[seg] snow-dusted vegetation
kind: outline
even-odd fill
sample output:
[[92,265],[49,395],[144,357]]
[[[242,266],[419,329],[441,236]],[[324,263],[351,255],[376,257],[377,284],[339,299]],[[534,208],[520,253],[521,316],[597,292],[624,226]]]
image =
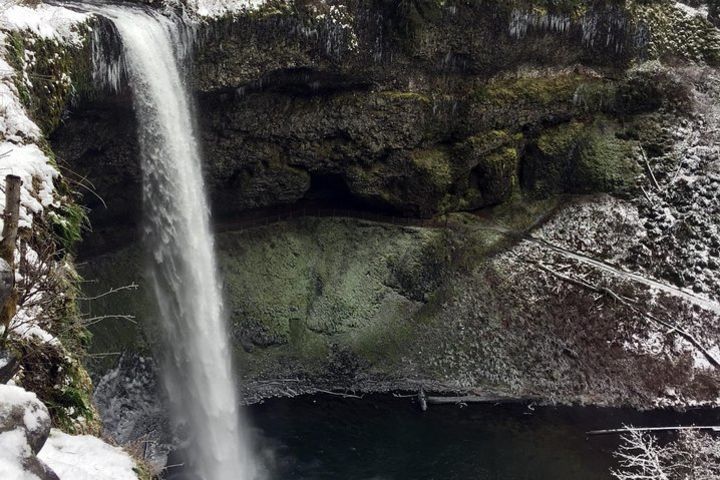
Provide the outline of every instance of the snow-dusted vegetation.
[[[552,405],[652,410],[717,412],[720,399],[720,1],[628,0],[140,0],[120,5],[0,0],[0,301],[0,480],[140,480],[172,478],[267,480],[262,472],[321,471],[326,458],[280,460],[291,448],[244,427],[240,406],[272,398],[319,394],[361,402],[366,393],[394,394],[426,405],[522,403],[528,417]],[[718,431],[657,437],[632,429],[619,445],[611,472],[618,480],[709,480],[719,477]],[[394,474],[374,473],[357,478],[395,478]],[[12,193],[19,186],[17,215]]]

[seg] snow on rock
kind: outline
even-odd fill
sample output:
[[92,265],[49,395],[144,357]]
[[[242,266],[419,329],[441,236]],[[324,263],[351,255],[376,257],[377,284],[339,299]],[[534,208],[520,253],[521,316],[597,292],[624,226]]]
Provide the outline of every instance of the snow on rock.
[[[64,8],[40,3],[34,6],[26,6],[0,0],[0,188],[4,187],[4,179],[8,174],[20,177],[22,181],[19,227],[30,228],[35,215],[40,215],[46,208],[57,204],[54,183],[59,173],[48,156],[41,147],[43,141],[41,130],[31,118],[22,103],[16,82],[20,79],[26,85],[31,81],[21,71],[15,71],[7,61],[7,32],[16,31],[31,38],[44,38],[63,44],[80,45],[82,41],[79,25],[88,20],[89,15]],[[22,312],[13,322],[16,326],[19,321],[29,324],[28,311]],[[44,333],[37,329],[28,331],[28,335],[46,337]],[[4,209],[4,196],[0,194],[0,210]],[[34,55],[26,50],[25,55],[26,60]],[[0,229],[3,222],[0,218]]]
[[150,358],[146,358],[137,354],[125,353],[121,357],[116,366],[103,376],[97,384],[94,393],[94,400],[101,414],[105,431],[111,433],[113,440],[123,444],[143,437],[146,441],[146,459],[154,466],[160,469],[166,464],[167,456],[175,448],[167,443],[172,435],[168,432],[167,413],[158,394],[156,363]]
[[[39,129],[35,123],[30,120],[26,113],[24,108],[20,102],[18,92],[14,80],[16,73],[10,65],[4,60],[0,58],[0,134],[7,140],[16,143],[20,143],[24,140],[35,141],[39,140],[41,134]],[[4,44],[5,39],[3,34],[0,34],[0,43]]]
[[187,0],[183,1],[179,0],[167,0],[167,4],[171,5],[176,4],[184,4],[191,11],[202,17],[219,17],[230,14],[238,13],[249,10],[255,9],[266,3],[266,0]]
[[[21,192],[20,227],[30,227],[32,223],[32,215],[41,213],[43,209],[55,203],[53,183],[59,172],[50,164],[47,157],[38,146],[33,144],[25,145],[19,145],[9,142],[1,142],[0,147],[0,176],[4,177],[10,174],[18,176],[22,179],[23,185]],[[4,208],[4,197],[0,202]]]
[[20,430],[12,430],[6,432],[0,433],[0,478],[4,479],[21,480],[41,480],[37,476],[32,473],[25,471],[23,464],[23,460],[31,456],[32,453],[25,437]]
[[71,436],[54,429],[50,430],[50,417],[47,409],[34,393],[28,392],[19,387],[10,385],[0,385],[0,480],[35,480],[59,478],[63,480],[138,480],[133,470],[135,465],[131,457],[120,448],[111,446],[96,437],[88,436]]
[[42,447],[50,431],[50,417],[46,407],[40,402],[35,394],[16,386],[0,384],[0,479],[34,480],[40,478],[35,473],[45,474],[46,469],[34,456]]
[[[693,354],[694,364],[695,368],[700,369],[712,370],[715,367],[708,361],[707,357],[700,352],[690,346],[690,348]],[[720,361],[720,345],[714,345],[707,349],[709,353],[715,360]]]
[[[47,156],[37,145],[41,140],[41,131],[28,115],[20,100],[19,92],[15,83],[17,76],[22,72],[16,72],[5,59],[6,33],[0,32],[0,97],[0,178],[12,174],[22,177],[23,187],[21,198],[21,227],[29,227],[32,223],[32,214],[37,214],[54,202],[54,191],[53,182],[58,174]],[[79,26],[90,18],[89,14],[76,12],[66,8],[40,3],[34,6],[29,6],[0,2],[0,30],[26,32],[39,38],[51,39],[60,43],[78,45],[82,43]],[[0,209],[4,206],[0,197]]]
[[77,30],[78,25],[88,20],[89,15],[71,10],[63,7],[40,3],[34,6],[13,5],[3,10],[0,16],[0,27],[5,29],[18,31],[27,30],[42,38],[53,39],[66,43],[80,44],[82,39]]
[[[54,203],[54,179],[58,176],[58,172],[51,164],[49,159],[35,143],[40,141],[41,133],[36,124],[30,119],[20,101],[14,78],[16,74],[5,60],[0,59],[0,178],[12,174],[20,177],[23,181],[21,196],[20,227],[30,227],[32,223],[32,215],[41,213],[43,209]],[[0,209],[4,208],[4,196],[0,196]],[[4,35],[0,34],[0,44],[4,39]]]
[[24,323],[19,322],[16,316],[13,320],[13,326],[18,325],[13,332],[23,338],[32,339],[36,339],[43,343],[60,347],[60,343],[58,339],[35,323],[34,324],[34,319]]
[[645,179],[647,195],[636,200],[645,234],[639,245],[629,248],[626,263],[635,264],[654,275],[666,278],[679,286],[711,299],[720,300],[720,251],[717,247],[720,241],[720,111],[716,98],[720,93],[720,77],[715,70],[689,67],[685,70],[676,69],[679,80],[691,85],[698,84],[693,90],[694,115],[685,121],[671,114],[660,125],[663,133],[673,140],[672,147],[649,159],[661,189],[652,188],[651,180]]
[[22,432],[32,450],[36,452],[41,448],[50,429],[50,417],[47,409],[34,393],[26,391],[20,387],[8,385],[0,385],[0,429],[5,431],[16,430]]
[[679,2],[675,2],[675,7],[689,17],[694,17],[699,16],[707,19],[708,13],[707,6],[704,6],[699,8],[695,8],[683,3]]
[[43,461],[58,475],[61,480],[138,480],[137,474],[133,470],[135,465],[131,457],[120,448],[111,446],[96,437],[85,435],[71,436],[53,428],[44,447],[38,456]]

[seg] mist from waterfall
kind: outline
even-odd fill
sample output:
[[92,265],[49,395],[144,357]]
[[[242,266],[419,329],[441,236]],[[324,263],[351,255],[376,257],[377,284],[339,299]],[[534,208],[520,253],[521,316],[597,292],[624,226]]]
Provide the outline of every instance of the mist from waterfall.
[[149,254],[150,275],[158,307],[159,334],[163,337],[165,354],[163,374],[176,428],[188,433],[187,457],[191,471],[204,480],[249,480],[257,478],[258,470],[254,462],[242,422],[231,363],[232,354],[228,342],[209,219],[209,211],[202,178],[201,157],[194,126],[192,106],[181,70],[181,58],[189,47],[185,27],[180,20],[147,10],[127,7],[89,7],[113,21],[122,42],[122,65],[133,94],[142,160],[145,223],[144,238]]

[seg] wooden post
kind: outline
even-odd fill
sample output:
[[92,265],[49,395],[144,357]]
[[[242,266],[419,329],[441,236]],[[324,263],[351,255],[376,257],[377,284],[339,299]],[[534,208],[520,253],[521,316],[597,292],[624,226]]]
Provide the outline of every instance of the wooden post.
[[2,232],[2,238],[0,241],[0,258],[4,259],[9,265],[14,266],[14,254],[19,222],[19,217],[20,201],[22,181],[20,177],[13,175],[6,176],[5,195],[5,204],[3,216],[4,220],[4,224]]
[[9,282],[2,282],[6,291],[1,295],[4,300],[0,308],[0,323],[3,327],[2,340],[6,338],[9,332],[10,323],[16,312],[18,296],[14,281],[15,264],[14,260],[19,221],[20,200],[22,181],[20,177],[9,174],[6,178],[5,191],[5,205],[3,215],[4,224],[0,241],[0,257],[4,262],[4,266],[9,272],[0,272],[4,279],[9,276]]

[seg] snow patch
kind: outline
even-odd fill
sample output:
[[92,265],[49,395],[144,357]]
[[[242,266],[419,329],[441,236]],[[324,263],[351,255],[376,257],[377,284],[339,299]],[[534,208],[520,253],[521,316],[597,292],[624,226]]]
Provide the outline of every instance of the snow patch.
[[58,475],[61,480],[138,480],[137,474],[133,470],[135,465],[131,457],[120,448],[112,446],[95,437],[87,435],[72,436],[64,433],[57,429],[53,429],[45,445],[37,456],[44,462]]
[[[13,332],[24,338],[31,339],[36,339],[44,343],[60,347],[61,345],[58,339],[48,332],[35,324],[29,322],[20,326]],[[17,317],[13,319],[13,323],[17,322]]]
[[[51,164],[49,159],[36,144],[41,138],[40,129],[29,117],[20,101],[14,78],[17,74],[5,60],[0,59],[0,178],[10,174],[18,176],[24,181],[21,193],[20,227],[30,227],[32,223],[32,215],[41,213],[44,208],[54,204],[54,181],[59,173]],[[4,196],[0,195],[0,210],[4,208]],[[0,44],[4,43],[5,35],[0,32]],[[0,22],[4,22],[1,15]]]
[[[712,370],[716,367],[710,363],[705,355],[701,352],[696,349],[693,349],[694,368],[702,370]],[[716,345],[712,347],[707,349],[708,353],[716,360],[720,360],[720,345]]]
[[50,421],[49,415],[45,407],[38,399],[35,393],[29,392],[20,387],[8,385],[0,385],[0,418],[9,415],[13,409],[23,409],[23,422],[27,431],[33,432],[41,428],[43,424],[47,425]]
[[11,480],[41,480],[35,475],[25,471],[22,465],[22,460],[30,456],[32,452],[27,442],[24,432],[18,429],[0,433],[0,478]]
[[707,18],[708,14],[707,6],[703,6],[699,8],[695,8],[680,2],[675,2],[675,7],[682,12],[688,17],[694,17],[699,16],[703,18]]
[[39,401],[35,393],[25,391],[25,390],[19,387],[7,385],[0,385],[0,405],[6,406],[7,405],[21,405],[30,402],[37,402]]
[[221,17],[230,14],[240,13],[250,10],[256,9],[266,3],[267,0],[187,0],[183,2],[182,0],[167,0],[167,5],[185,5],[191,11],[202,17]]
[[[30,120],[26,113],[24,108],[20,102],[18,92],[14,80],[16,73],[10,65],[4,60],[0,58],[0,134],[6,139],[15,143],[20,143],[24,140],[35,141],[39,140],[41,134],[40,130],[35,123]],[[5,44],[5,35],[0,32],[0,44]]]
[[[28,441],[28,435],[38,435],[50,426],[50,418],[47,409],[38,399],[35,393],[29,392],[19,387],[11,385],[0,385],[0,419],[5,419],[4,427],[13,429],[0,433],[0,478],[16,480],[36,480],[38,476],[24,471],[23,462],[32,457],[33,452]],[[22,412],[22,424],[15,423],[14,417],[18,411]]]
[[27,30],[40,37],[78,45],[82,43],[82,39],[76,27],[90,18],[88,14],[78,12],[62,7],[40,3],[34,6],[13,5],[3,11],[0,15],[0,27],[5,29],[18,31]]
[[[11,174],[20,177],[22,181],[20,217],[19,226],[29,228],[32,224],[32,215],[41,213],[45,207],[51,206],[55,203],[53,183],[59,172],[50,164],[47,157],[36,144],[18,145],[7,141],[0,143],[0,178]],[[4,208],[4,196],[0,200],[0,208]]]

